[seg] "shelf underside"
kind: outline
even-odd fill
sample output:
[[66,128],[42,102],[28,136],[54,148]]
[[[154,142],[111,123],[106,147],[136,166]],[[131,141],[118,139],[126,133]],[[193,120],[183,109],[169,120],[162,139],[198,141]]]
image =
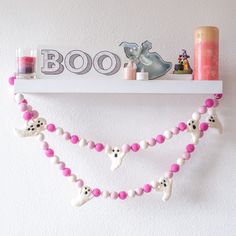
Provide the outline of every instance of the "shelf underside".
[[206,94],[223,93],[223,84],[221,80],[213,81],[208,81],[204,80],[200,81],[188,80],[158,80],[140,81],[134,80],[134,81],[118,79],[109,78],[101,79],[78,79],[34,79],[30,80],[24,79],[16,79],[15,84],[15,92],[20,93],[81,93],[116,94]]

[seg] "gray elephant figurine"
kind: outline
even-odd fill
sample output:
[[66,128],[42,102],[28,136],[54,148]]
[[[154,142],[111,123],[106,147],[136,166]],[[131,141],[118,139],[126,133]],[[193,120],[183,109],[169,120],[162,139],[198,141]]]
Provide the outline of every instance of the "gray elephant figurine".
[[136,63],[137,69],[139,73],[143,68],[145,72],[149,72],[149,79],[152,80],[164,75],[171,69],[173,63],[164,61],[160,55],[155,52],[151,52],[148,50],[152,49],[152,43],[148,41],[146,41],[142,43],[140,47],[135,43],[123,42],[119,45],[123,47],[127,58],[128,58]]

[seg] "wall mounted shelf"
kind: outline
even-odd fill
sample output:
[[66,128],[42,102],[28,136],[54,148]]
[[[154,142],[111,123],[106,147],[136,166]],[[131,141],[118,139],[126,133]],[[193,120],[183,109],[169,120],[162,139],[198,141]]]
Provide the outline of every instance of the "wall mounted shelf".
[[223,82],[219,80],[217,81],[210,81],[168,80],[137,81],[136,80],[132,81],[115,78],[81,79],[82,78],[74,79],[60,79],[35,79],[31,80],[21,79],[16,79],[15,84],[15,92],[20,93],[87,93],[126,94],[207,94],[222,93],[223,89]]

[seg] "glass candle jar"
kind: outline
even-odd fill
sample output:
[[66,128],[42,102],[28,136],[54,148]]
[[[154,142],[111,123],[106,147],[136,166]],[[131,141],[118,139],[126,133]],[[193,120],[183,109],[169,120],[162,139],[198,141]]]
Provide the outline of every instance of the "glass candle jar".
[[23,49],[19,48],[16,53],[16,74],[17,78],[29,79],[33,79],[36,78],[36,58],[37,50],[33,49]]
[[219,61],[219,31],[217,27],[209,26],[204,26],[196,29],[195,32],[194,55],[194,80],[218,80],[218,75],[219,71],[218,67]]

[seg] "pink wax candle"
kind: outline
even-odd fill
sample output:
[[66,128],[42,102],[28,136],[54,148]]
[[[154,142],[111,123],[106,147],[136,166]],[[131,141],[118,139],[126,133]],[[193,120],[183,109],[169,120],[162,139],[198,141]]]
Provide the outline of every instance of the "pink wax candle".
[[124,71],[124,79],[129,80],[135,80],[136,78],[136,69],[134,65],[133,61],[129,61],[129,63],[125,66]]
[[35,70],[36,64],[36,51],[34,50],[28,49],[19,49],[17,50],[16,63],[16,74],[18,78],[26,78],[26,79],[35,77],[35,73],[36,69]]
[[205,27],[200,27],[195,30],[194,56],[194,80],[218,80],[219,66],[219,31],[217,27],[207,26],[203,26]]

